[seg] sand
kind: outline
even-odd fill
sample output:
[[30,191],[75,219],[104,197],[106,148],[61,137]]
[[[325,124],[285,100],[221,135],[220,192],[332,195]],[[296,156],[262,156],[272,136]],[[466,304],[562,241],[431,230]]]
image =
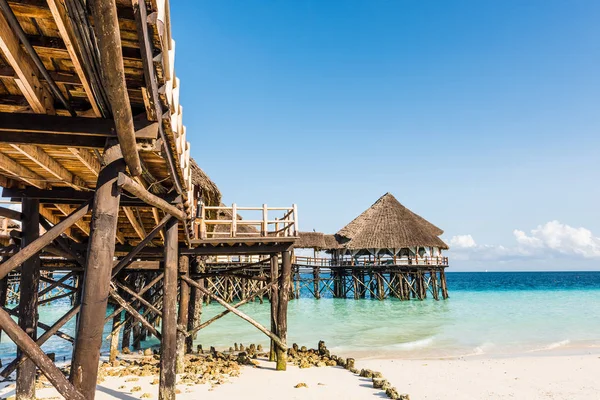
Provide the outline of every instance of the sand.
[[[600,399],[600,354],[584,354],[580,355],[553,355],[501,358],[469,357],[456,359],[430,360],[373,359],[356,361],[357,368],[367,368],[379,371],[402,393],[409,393],[412,400],[449,398],[458,400],[475,399]],[[275,372],[273,363],[261,360],[259,368],[244,367],[241,376],[233,378],[227,383],[212,388],[208,385],[177,385],[180,392],[177,399],[221,399],[238,398],[262,400],[299,399],[362,399],[387,398],[383,392],[372,388],[371,380],[362,378],[339,367],[330,367],[301,369],[290,365],[287,372]],[[140,399],[142,395],[148,393],[152,399],[157,399],[157,385],[150,384],[156,377],[110,377],[98,386],[97,399]],[[0,398],[14,394],[14,383],[0,384]],[[53,388],[38,390],[38,398],[56,398],[57,394]],[[293,388],[297,383],[307,383],[307,388]],[[142,390],[130,392],[136,386]]]

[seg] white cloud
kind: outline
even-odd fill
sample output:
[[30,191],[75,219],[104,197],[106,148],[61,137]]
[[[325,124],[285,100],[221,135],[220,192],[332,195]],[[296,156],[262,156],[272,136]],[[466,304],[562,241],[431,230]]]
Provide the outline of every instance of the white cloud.
[[580,258],[600,258],[600,237],[595,237],[591,231],[583,227],[575,228],[555,220],[539,226],[528,233],[517,228],[513,232],[515,243],[509,246],[495,245],[479,245],[470,234],[453,236],[449,241],[451,257],[460,260],[492,260],[507,261],[529,259],[545,259],[563,256],[574,256]]
[[477,246],[476,243],[473,238],[470,234],[466,235],[458,235],[451,238],[449,242],[451,248],[472,248]]

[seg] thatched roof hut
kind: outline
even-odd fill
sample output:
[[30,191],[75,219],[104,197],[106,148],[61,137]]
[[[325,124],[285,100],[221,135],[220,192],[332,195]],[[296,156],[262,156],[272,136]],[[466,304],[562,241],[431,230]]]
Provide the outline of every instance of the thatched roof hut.
[[190,163],[192,178],[192,185],[199,187],[201,191],[200,195],[204,204],[210,206],[216,206],[221,204],[221,192],[217,186],[206,174],[197,164],[194,159],[190,159]]
[[293,248],[311,248],[316,250],[327,249],[327,246],[324,238],[325,234],[318,232],[299,232],[299,237],[294,243]]
[[387,193],[380,198],[368,209],[343,228],[336,234],[336,238],[343,248],[350,250],[369,249],[396,249],[420,246],[436,247],[442,249],[448,249],[447,245],[439,238],[443,231],[423,218],[406,208],[390,193]]

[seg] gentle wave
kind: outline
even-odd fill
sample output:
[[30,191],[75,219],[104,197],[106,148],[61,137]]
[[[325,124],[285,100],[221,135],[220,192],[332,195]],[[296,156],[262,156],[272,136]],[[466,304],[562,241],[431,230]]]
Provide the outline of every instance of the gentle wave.
[[391,349],[410,350],[421,349],[431,347],[434,342],[435,336],[430,337],[413,341],[395,344],[390,346]]
[[545,351],[549,350],[553,350],[559,348],[564,347],[570,344],[572,342],[568,339],[560,341],[551,343],[549,345],[527,351],[528,353]]

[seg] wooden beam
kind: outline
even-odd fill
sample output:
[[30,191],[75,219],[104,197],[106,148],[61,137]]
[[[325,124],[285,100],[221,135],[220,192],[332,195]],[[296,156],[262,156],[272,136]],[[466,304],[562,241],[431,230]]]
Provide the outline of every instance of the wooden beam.
[[[177,352],[176,367],[177,373],[185,373],[185,363],[186,345],[185,341],[186,337],[189,314],[190,288],[188,284],[182,279],[180,282],[180,287],[178,313],[178,320],[177,322],[180,327],[184,327],[183,331],[179,330],[177,333]],[[179,272],[185,276],[189,276],[189,257],[183,255],[179,257]]]
[[23,216],[21,212],[4,207],[0,207],[0,216],[3,217],[19,221],[21,220]]
[[161,199],[161,198],[149,192],[131,178],[122,172],[118,177],[117,185],[126,190],[148,204],[158,208],[182,221],[186,221],[187,217],[185,212]]
[[45,151],[40,148],[35,146],[20,144],[22,145],[13,144],[10,146],[35,163],[40,167],[55,177],[59,180],[64,182],[75,189],[79,190],[88,186],[84,180],[70,172],[53,158],[48,155]]
[[144,228],[143,226],[138,219],[136,214],[133,208],[129,207],[123,207],[123,210],[127,218],[134,229],[137,235],[142,239],[146,237],[146,233]]
[[116,5],[113,1],[91,0],[87,4],[91,11],[94,21],[94,25],[101,62],[101,68],[105,83],[115,122],[116,130],[123,157],[132,176],[137,176],[143,173],[137,148],[131,108],[125,80],[125,74],[123,61],[121,40]]
[[287,336],[287,317],[288,301],[291,289],[291,276],[292,272],[291,265],[291,251],[286,251],[281,253],[282,259],[281,274],[279,278],[279,295],[277,311],[277,336],[281,339],[281,343],[277,343],[276,350],[277,359],[276,370],[280,370],[285,371],[287,367],[287,350],[286,346]]
[[248,322],[266,335],[270,338],[281,348],[287,350],[286,344],[282,340],[267,329],[259,323],[250,317],[238,310],[234,307],[230,305],[222,299],[200,285],[196,282],[189,278],[185,276],[181,276],[181,279],[199,290],[203,293],[216,301],[228,310],[234,314]]
[[86,150],[82,149],[69,147],[68,149],[79,161],[85,165],[85,167],[97,177],[99,173],[100,169],[100,162]]
[[[0,130],[0,142],[4,143],[47,146],[66,147],[70,147],[75,146],[80,149],[102,149],[106,142],[106,137],[100,136],[69,135],[41,132],[28,132],[6,131]],[[2,110],[1,97],[0,99],[0,111]],[[3,111],[2,115],[7,115]]]
[[[33,340],[37,340],[38,304],[38,289],[40,277],[40,261],[39,257],[32,257],[22,263],[20,278],[19,299],[19,325]],[[23,216],[21,249],[25,248],[39,238],[40,231],[39,212],[39,201],[34,199],[24,199],[22,203]],[[35,383],[36,377],[36,367],[32,360],[27,360],[20,365],[18,369],[15,393],[17,398],[24,399],[36,399]]]
[[[158,224],[160,220],[159,210],[158,209],[153,207],[152,210],[152,212],[153,218],[156,224]],[[161,238],[164,242],[164,232],[161,230],[160,232]]]
[[3,13],[0,13],[0,49],[4,54],[8,62],[16,72],[17,78],[15,82],[27,100],[34,112],[42,114],[54,114],[53,98],[41,83],[37,73],[37,69],[30,58],[22,48],[19,40],[12,29]]
[[136,310],[119,295],[115,289],[111,288],[109,292],[111,297],[122,307],[124,308],[126,312],[130,314],[131,316],[137,320],[156,337],[160,340],[161,338],[161,334]]
[[86,214],[89,208],[89,202],[80,207],[74,212],[55,226],[12,257],[0,265],[0,279],[19,266],[28,259],[36,254],[49,244],[61,234],[76,221]]
[[162,336],[161,347],[159,390],[159,400],[175,400],[176,396],[175,388],[176,382],[176,353],[177,315],[176,311],[177,303],[178,248],[178,221],[175,219],[170,219],[165,228],[165,238],[163,294]]
[[21,330],[6,311],[0,308],[0,325],[11,339],[40,369],[61,395],[67,400],[87,400],[84,396],[75,389],[55,364],[26,333]]
[[47,185],[46,179],[37,174],[29,169],[18,163],[14,160],[4,154],[0,153],[0,170],[4,171],[7,174],[12,178],[20,180],[25,182],[31,185],[41,189],[45,189]]
[[90,83],[85,75],[79,55],[75,46],[76,41],[69,21],[69,17],[63,3],[57,0],[47,0],[48,5],[58,29],[59,33],[63,40],[76,73],[81,83],[95,115],[100,118],[101,113],[93,93]]
[[[277,325],[278,306],[279,298],[278,289],[278,283],[279,260],[277,252],[271,256],[270,263],[270,276],[272,287],[270,295],[270,309],[271,331],[274,335],[279,335]],[[269,361],[276,361],[277,357],[276,346],[275,342],[271,340],[270,345]]]
[[[43,205],[41,205],[40,210],[40,215],[53,225],[57,225],[60,221],[60,219],[57,215],[53,214],[51,210]],[[79,237],[74,236],[71,227],[67,227],[63,233],[69,238],[75,242],[79,243],[80,241]]]
[[[105,138],[116,138],[115,130],[116,126],[114,121],[109,119],[101,118],[73,117],[41,114],[21,113],[10,113],[2,116],[2,123],[0,126],[0,131],[16,132],[45,133],[50,133],[64,135],[99,136]],[[157,135],[157,130],[156,123],[142,119],[136,119],[133,121],[137,139],[156,139]]]
[[116,141],[112,140],[107,143],[103,157],[103,167],[100,172],[94,198],[94,206],[92,212],[92,229],[89,240],[86,266],[83,281],[84,290],[81,301],[82,307],[79,315],[78,328],[70,378],[78,390],[88,399],[94,399],[95,393],[103,329],[109,292],[110,275],[112,270],[118,219],[120,192],[115,186],[118,174],[125,170],[125,165],[120,147]]

